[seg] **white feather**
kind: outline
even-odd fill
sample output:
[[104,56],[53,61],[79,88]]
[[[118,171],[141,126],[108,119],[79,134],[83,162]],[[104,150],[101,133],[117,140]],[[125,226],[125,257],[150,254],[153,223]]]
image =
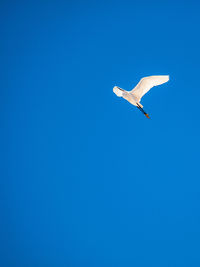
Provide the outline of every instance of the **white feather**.
[[134,89],[131,91],[129,92],[138,100],[136,101],[140,101],[140,100],[144,94],[145,95],[152,87],[166,83],[169,79],[169,75],[162,75],[158,76],[151,76],[142,78]]

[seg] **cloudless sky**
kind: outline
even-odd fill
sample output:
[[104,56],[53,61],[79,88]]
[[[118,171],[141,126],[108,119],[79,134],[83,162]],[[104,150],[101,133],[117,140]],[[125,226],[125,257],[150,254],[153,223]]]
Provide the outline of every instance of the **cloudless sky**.
[[[200,3],[196,1],[56,1],[0,1],[1,40],[0,45],[0,120],[1,124],[0,205],[0,267],[45,267],[124,266],[151,267],[183,266],[200,267],[200,87],[199,83],[200,41],[199,29],[200,21]],[[143,76],[170,74],[170,82],[154,88],[141,100],[145,110],[152,116],[150,121],[138,110],[127,102],[113,94],[112,88],[116,85],[130,91]]]

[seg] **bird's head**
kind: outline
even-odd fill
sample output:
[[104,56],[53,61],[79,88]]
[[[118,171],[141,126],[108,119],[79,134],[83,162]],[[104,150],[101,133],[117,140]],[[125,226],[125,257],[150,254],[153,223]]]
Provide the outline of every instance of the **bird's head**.
[[122,97],[123,92],[124,90],[117,86],[116,85],[113,89],[113,91],[118,97]]

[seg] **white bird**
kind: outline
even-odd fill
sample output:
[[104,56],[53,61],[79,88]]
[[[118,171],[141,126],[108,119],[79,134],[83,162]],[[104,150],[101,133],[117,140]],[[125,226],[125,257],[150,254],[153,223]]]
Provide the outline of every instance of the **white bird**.
[[148,114],[143,110],[143,107],[140,102],[141,98],[153,87],[159,85],[160,85],[169,81],[169,75],[161,75],[157,76],[150,76],[142,78],[136,86],[135,88],[130,91],[127,91],[117,86],[116,85],[113,89],[113,91],[118,97],[122,97],[132,104],[136,106],[139,110],[143,112],[144,115],[148,118],[150,118]]

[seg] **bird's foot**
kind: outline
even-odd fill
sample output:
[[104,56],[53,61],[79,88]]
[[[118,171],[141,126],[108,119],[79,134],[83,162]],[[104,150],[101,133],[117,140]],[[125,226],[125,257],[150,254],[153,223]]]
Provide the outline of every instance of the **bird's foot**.
[[146,112],[145,116],[149,119],[151,118],[149,116]]

